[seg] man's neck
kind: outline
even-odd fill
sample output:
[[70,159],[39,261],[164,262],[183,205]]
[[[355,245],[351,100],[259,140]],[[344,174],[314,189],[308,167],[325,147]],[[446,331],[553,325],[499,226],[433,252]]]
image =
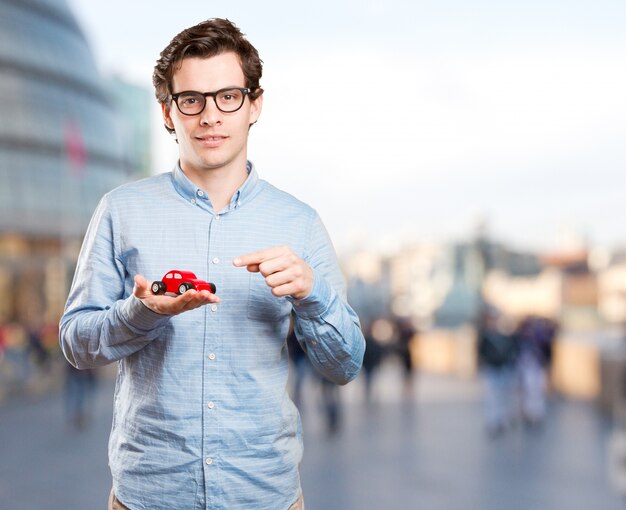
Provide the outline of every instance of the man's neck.
[[246,164],[233,168],[223,168],[209,169],[198,171],[191,169],[185,169],[181,162],[181,168],[189,180],[206,192],[212,204],[214,211],[218,212],[225,208],[230,202],[234,194],[243,184],[248,176]]

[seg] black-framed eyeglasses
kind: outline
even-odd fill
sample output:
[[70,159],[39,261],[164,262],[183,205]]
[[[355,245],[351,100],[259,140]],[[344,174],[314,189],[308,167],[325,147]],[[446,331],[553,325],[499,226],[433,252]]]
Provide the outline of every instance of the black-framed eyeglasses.
[[227,113],[231,113],[240,109],[243,105],[245,98],[250,92],[250,88],[231,87],[212,92],[184,91],[176,94],[172,94],[171,97],[176,104],[180,112],[185,115],[191,116],[201,114],[206,106],[206,97],[212,97],[218,109],[222,112]]

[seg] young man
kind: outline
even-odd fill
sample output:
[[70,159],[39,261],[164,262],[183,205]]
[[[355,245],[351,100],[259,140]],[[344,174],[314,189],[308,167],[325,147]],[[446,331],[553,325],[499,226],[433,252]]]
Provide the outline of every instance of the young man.
[[[94,215],[85,238],[61,326],[60,339],[66,358],[79,369],[119,362],[109,454],[113,480],[110,508],[151,509],[278,509],[303,508],[298,468],[302,454],[300,415],[286,393],[288,366],[286,340],[292,309],[297,337],[314,366],[332,381],[342,385],[356,377],[361,366],[365,343],[355,314],[345,301],[342,276],[329,238],[315,210],[261,180],[247,157],[248,132],[261,113],[263,92],[259,84],[262,67],[257,51],[229,20],[212,19],[179,33],[161,54],[152,76],[166,127],[177,139],[180,159],[173,171],[120,187],[104,196]],[[173,268],[187,270],[216,285],[216,292],[190,290],[177,297],[153,294],[149,285]]]

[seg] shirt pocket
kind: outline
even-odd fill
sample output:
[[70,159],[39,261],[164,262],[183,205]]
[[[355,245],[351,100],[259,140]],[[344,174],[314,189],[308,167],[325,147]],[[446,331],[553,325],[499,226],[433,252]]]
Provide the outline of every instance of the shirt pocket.
[[247,304],[247,315],[249,319],[265,322],[274,322],[286,318],[291,311],[292,307],[291,302],[284,297],[276,297],[271,293],[271,289],[265,282],[263,276],[259,273],[250,273],[249,284],[249,290]]

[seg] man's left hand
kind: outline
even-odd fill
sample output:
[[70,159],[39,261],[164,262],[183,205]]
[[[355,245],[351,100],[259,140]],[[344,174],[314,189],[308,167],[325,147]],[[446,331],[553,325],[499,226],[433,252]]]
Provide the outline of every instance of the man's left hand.
[[296,299],[303,299],[311,293],[313,287],[314,277],[312,269],[287,246],[277,246],[237,257],[233,261],[233,265],[237,267],[246,267],[249,272],[260,272],[264,277],[267,284],[272,290],[272,294],[278,297],[291,296]]

